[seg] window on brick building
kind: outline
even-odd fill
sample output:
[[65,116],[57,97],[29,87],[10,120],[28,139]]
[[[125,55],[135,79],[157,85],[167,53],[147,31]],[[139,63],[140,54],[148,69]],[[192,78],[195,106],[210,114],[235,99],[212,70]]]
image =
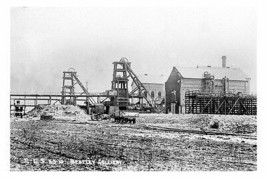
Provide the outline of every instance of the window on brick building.
[[147,91],[144,91],[144,95],[147,99]]
[[154,91],[151,91],[151,97],[154,98]]
[[161,91],[159,91],[158,94],[158,98],[161,98]]

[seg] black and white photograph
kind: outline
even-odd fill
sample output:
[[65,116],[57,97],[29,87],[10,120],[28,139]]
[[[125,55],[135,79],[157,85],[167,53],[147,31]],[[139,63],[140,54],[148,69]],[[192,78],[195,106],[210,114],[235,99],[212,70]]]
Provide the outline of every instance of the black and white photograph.
[[254,172],[258,170],[258,135],[257,54],[257,8],[253,6],[106,6],[26,6],[13,6],[9,7],[10,19],[10,70],[8,74],[10,82],[8,119],[9,129],[10,172],[47,171],[77,171],[96,172],[117,171],[146,172],[156,171],[173,172],[211,171],[222,172]]

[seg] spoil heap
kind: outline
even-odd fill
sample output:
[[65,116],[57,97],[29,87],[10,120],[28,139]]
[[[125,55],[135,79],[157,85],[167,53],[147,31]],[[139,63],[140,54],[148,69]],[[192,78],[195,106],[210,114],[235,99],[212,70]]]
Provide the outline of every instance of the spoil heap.
[[86,112],[77,106],[69,105],[65,105],[57,104],[55,105],[39,105],[27,113],[27,116],[30,117],[39,117],[42,115],[52,115],[54,119],[72,119],[86,120],[90,119],[90,116],[84,113]]

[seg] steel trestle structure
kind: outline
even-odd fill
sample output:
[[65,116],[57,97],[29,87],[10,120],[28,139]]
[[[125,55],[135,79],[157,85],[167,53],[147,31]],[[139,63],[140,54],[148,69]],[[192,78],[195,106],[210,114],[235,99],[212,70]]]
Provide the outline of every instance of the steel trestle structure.
[[257,100],[256,96],[250,95],[235,94],[229,93],[224,94],[218,93],[206,93],[195,91],[187,91],[185,95],[185,113],[188,114],[212,114],[235,115],[257,115]]

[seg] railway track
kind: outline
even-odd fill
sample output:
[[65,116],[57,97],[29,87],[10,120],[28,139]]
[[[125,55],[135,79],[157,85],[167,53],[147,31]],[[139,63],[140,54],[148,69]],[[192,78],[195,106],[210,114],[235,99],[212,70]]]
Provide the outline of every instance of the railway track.
[[[123,124],[124,129],[125,128],[136,129],[155,130],[168,132],[172,132],[189,133],[193,134],[210,135],[218,135],[229,136],[240,137],[246,139],[258,140],[257,139],[257,137],[252,135],[244,134],[239,134],[223,132],[208,131],[192,129],[186,129],[174,128],[150,125],[141,124],[133,125],[130,126],[126,124]],[[90,123],[78,122],[74,122],[58,121],[54,121],[57,123],[62,123],[66,124],[66,123],[70,124],[83,125],[99,125],[99,123],[95,123],[91,122]],[[119,124],[117,125],[108,125],[111,127],[119,127],[123,125]],[[111,122],[103,122],[105,123],[101,123],[101,125],[107,125]]]
[[173,128],[157,126],[145,125],[139,125],[145,129],[152,130],[158,130],[172,132],[176,132],[189,133],[205,135],[219,135],[232,136],[241,137],[243,138],[256,140],[257,138],[258,137],[250,135],[244,134],[237,134],[233,133],[219,132],[207,131],[199,130],[187,129],[183,129]]

